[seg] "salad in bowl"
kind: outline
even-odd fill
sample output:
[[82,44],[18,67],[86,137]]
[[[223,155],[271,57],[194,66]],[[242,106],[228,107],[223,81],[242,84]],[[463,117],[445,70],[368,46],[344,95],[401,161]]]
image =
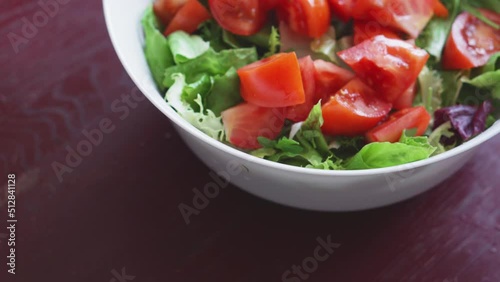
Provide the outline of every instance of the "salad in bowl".
[[211,137],[254,156],[276,162],[303,167],[330,170],[352,170],[380,168],[410,163],[435,156],[461,145],[481,133],[496,121],[500,111],[500,5],[494,1],[429,0],[417,1],[391,0],[382,1],[366,0],[297,0],[251,1],[229,0],[157,0],[145,12],[142,22],[145,36],[145,55],[155,81],[165,100],[180,116]]
[[367,209],[395,203],[420,194],[448,178],[465,165],[482,144],[500,133],[499,110],[498,14],[500,9],[496,1],[445,0],[441,1],[364,0],[346,1],[273,1],[103,0],[105,19],[112,43],[123,66],[142,93],[166,116],[195,155],[219,176],[203,188],[226,187],[227,181],[252,194],[277,203],[310,210],[329,211],[346,211]]

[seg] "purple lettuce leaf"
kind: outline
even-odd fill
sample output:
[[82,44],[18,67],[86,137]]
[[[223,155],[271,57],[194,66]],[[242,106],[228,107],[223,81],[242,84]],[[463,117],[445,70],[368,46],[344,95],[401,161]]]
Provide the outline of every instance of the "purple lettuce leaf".
[[486,128],[486,123],[487,117],[492,110],[492,105],[490,101],[485,101],[478,107],[462,105],[457,105],[439,109],[434,112],[434,129],[447,122],[450,121],[453,128],[457,135],[456,137],[462,141],[466,141],[483,132]]

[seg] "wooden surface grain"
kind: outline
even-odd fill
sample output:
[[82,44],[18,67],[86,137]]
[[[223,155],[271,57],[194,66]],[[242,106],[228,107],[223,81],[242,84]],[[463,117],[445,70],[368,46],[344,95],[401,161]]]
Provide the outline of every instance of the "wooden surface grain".
[[[286,277],[290,281],[363,281],[500,282],[500,180],[500,136],[483,145],[471,161],[454,176],[429,192],[403,203],[380,209],[354,213],[316,213],[282,207],[254,197],[234,187],[227,188],[187,224],[178,210],[179,204],[192,202],[193,189],[210,181],[209,170],[184,145],[166,117],[146,101],[128,104],[128,111],[116,111],[112,105],[126,105],[126,98],[135,88],[115,55],[106,30],[100,1],[60,0],[59,10],[44,23],[30,38],[23,36],[23,26],[42,10],[37,1],[2,0],[0,6],[0,178],[8,173],[17,173],[17,273],[15,277],[6,273],[5,185],[1,184],[0,281],[101,281],[105,282],[202,281],[283,281],[283,274],[312,257],[321,240],[331,240],[337,246],[324,262],[318,262],[313,272],[301,278],[293,273]],[[59,179],[53,168],[54,163],[64,163],[69,150],[77,148],[86,138],[84,132],[98,128],[105,119],[115,130],[102,136],[102,141]],[[12,33],[24,38],[20,44],[11,44]]]

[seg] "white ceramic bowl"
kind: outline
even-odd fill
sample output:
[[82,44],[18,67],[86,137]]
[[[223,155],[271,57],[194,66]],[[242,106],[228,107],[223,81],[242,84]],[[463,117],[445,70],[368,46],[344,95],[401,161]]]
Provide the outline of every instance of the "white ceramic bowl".
[[154,84],[143,53],[140,20],[151,0],[103,0],[105,17],[109,33],[117,54],[131,78],[148,99],[171,120],[182,138],[200,159],[212,169],[228,178],[233,184],[250,193],[271,201],[293,207],[322,211],[347,211],[367,209],[391,204],[410,198],[427,190],[449,177],[464,165],[472,156],[480,144],[500,133],[500,122],[469,142],[436,157],[406,165],[380,169],[352,171],[326,171],[289,166],[260,159],[239,151],[210,138],[185,121],[171,108],[166,104]]

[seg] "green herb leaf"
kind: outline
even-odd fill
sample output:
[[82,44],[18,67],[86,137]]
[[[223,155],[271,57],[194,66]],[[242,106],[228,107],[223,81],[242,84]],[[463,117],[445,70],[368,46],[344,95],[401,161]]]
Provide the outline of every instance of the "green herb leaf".
[[396,143],[381,142],[377,143],[371,143],[363,147],[359,153],[358,153],[347,162],[346,168],[353,170],[379,168],[389,167],[413,162],[429,158],[433,154],[436,149],[435,147],[430,145],[426,137],[407,137],[404,133],[400,142]]

